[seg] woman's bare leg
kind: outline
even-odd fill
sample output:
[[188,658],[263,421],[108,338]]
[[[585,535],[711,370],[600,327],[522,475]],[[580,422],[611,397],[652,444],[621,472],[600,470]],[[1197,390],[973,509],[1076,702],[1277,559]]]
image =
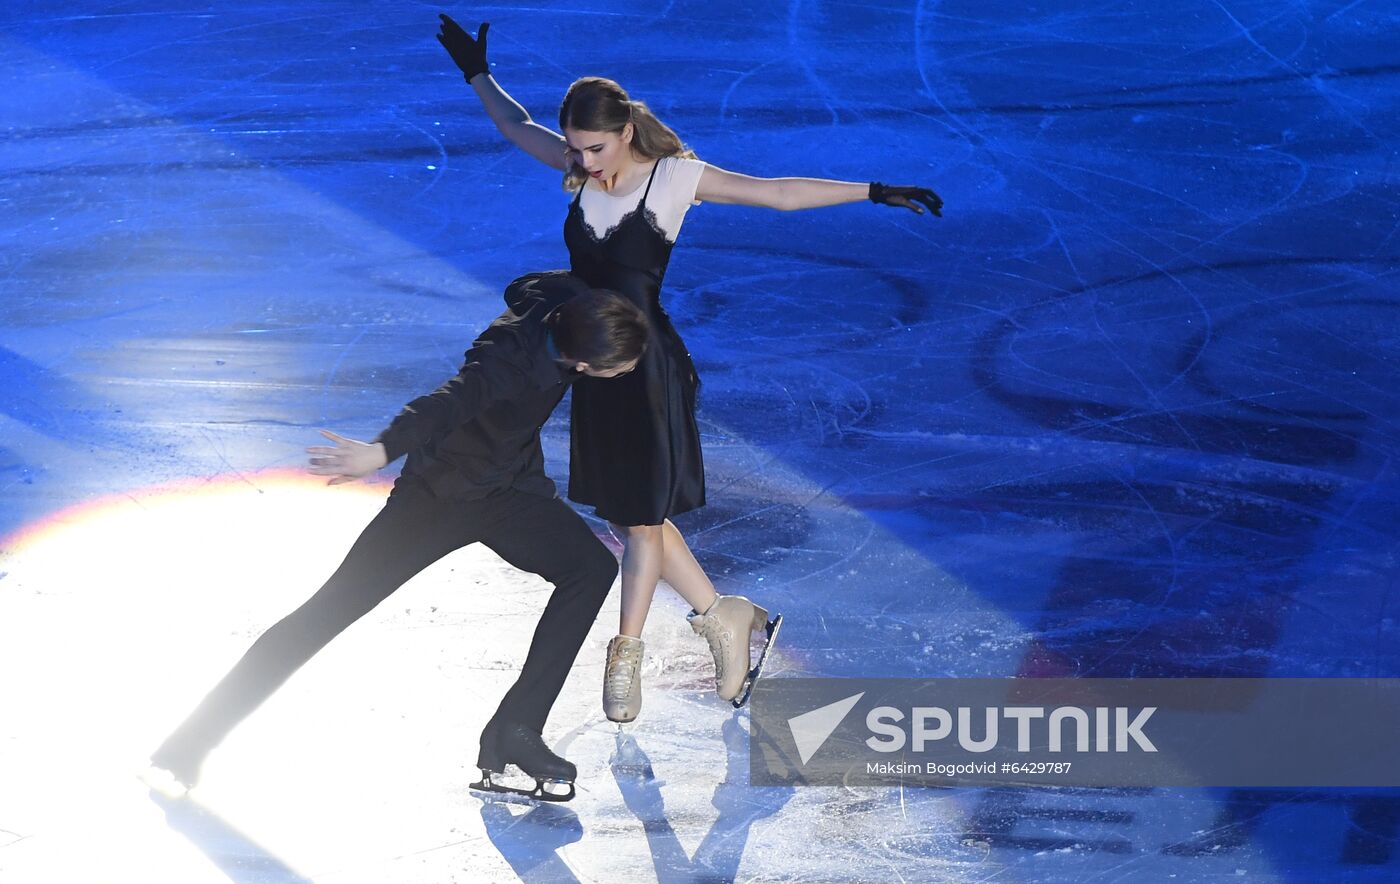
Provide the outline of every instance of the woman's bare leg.
[[663,523],[663,556],[661,576],[697,612],[704,612],[714,603],[717,593],[712,583],[699,564],[679,531],[669,519]]
[[683,537],[669,519],[661,525],[635,526],[613,525],[613,529],[624,541],[625,546],[621,566],[621,597],[620,634],[640,637],[659,579],[665,579],[694,610],[704,612],[716,599],[716,590],[694,557]]
[[663,556],[663,531],[661,525],[625,526],[613,525],[613,531],[624,541],[624,550],[621,562],[621,606],[619,634],[639,638],[655,593],[656,585],[661,576]]

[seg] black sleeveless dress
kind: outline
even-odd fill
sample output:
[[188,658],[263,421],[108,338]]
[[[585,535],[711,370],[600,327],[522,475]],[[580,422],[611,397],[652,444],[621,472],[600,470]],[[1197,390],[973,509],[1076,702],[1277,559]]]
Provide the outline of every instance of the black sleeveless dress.
[[705,503],[704,471],[695,408],[698,380],[690,355],[660,304],[659,292],[673,246],[648,217],[647,199],[660,161],[656,162],[637,207],[599,240],[585,223],[578,190],[564,223],[564,239],[570,254],[572,272],[594,287],[614,290],[640,307],[651,321],[652,330],[644,356],[634,372],[612,379],[582,377],[575,382],[572,395],[569,499],[594,507],[598,516],[620,525],[658,525],[667,517],[698,508]]

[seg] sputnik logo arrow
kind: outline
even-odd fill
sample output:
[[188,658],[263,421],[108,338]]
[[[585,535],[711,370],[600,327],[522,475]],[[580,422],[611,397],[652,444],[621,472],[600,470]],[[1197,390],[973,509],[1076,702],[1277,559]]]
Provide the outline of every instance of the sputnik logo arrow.
[[789,719],[788,724],[804,766],[826,741],[865,693],[861,692],[855,695],[817,709]]

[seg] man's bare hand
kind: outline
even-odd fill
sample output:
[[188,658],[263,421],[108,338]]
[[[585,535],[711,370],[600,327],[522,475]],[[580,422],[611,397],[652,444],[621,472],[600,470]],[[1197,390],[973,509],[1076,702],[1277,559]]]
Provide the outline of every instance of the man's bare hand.
[[387,464],[387,453],[382,443],[367,443],[343,437],[328,430],[320,430],[322,435],[335,443],[334,447],[315,446],[305,449],[310,455],[309,470],[312,474],[332,477],[327,484],[332,485],[342,484],[368,476]]

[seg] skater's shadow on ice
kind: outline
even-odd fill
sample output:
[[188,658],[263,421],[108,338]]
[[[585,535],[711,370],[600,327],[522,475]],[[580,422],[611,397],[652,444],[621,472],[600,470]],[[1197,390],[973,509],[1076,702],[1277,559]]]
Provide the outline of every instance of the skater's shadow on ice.
[[575,812],[557,804],[539,803],[518,816],[512,809],[521,807],[521,802],[508,799],[487,798],[482,800],[481,815],[488,837],[509,865],[524,882],[578,881],[576,877],[556,851],[583,838],[583,827]]
[[626,806],[642,824],[648,840],[658,882],[698,879],[735,880],[744,853],[752,824],[776,813],[793,797],[794,789],[786,787],[751,787],[749,783],[747,735],[736,716],[725,721],[722,732],[727,752],[727,775],[716,787],[711,803],[720,811],[718,817],[692,857],[687,855],[666,816],[660,783],[655,778],[649,759],[631,735],[619,733],[615,752],[610,765]]
[[169,827],[187,839],[213,863],[235,884],[314,884],[311,880],[295,872],[282,861],[195,800],[186,797],[173,800],[153,791],[150,798],[165,812]]

